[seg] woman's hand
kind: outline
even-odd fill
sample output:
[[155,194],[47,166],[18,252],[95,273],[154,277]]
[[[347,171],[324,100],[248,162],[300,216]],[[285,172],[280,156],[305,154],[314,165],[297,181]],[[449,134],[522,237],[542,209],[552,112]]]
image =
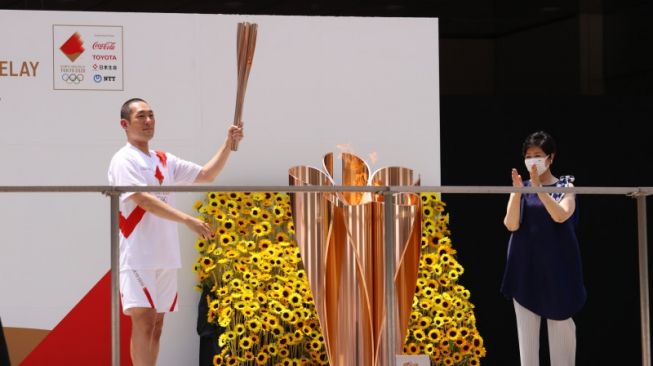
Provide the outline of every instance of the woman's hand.
[[[513,232],[519,229],[520,209],[520,205],[521,193],[514,192],[510,194],[506,214],[504,218],[504,224],[509,231]],[[523,181],[521,176],[520,176],[515,168],[513,168],[511,174],[513,188],[514,187],[520,188],[523,187]]]
[[511,174],[512,179],[512,183],[513,187],[523,187],[523,181],[521,175],[520,176],[515,168],[513,168]]

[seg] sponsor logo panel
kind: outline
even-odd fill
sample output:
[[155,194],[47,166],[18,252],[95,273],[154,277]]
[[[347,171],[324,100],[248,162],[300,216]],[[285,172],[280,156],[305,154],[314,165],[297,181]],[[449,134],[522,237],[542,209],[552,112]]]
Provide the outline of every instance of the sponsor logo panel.
[[[123,34],[123,26],[107,25],[53,25],[53,89],[58,90],[123,90]],[[0,64],[0,74],[2,71],[2,64]]]

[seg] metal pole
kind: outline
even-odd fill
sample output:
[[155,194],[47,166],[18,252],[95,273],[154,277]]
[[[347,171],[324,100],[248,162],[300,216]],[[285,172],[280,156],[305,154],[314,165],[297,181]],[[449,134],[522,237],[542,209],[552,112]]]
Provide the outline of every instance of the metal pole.
[[393,192],[383,192],[384,196],[384,209],[385,245],[384,252],[385,264],[384,279],[386,311],[385,318],[387,334],[386,335],[386,359],[389,366],[396,366],[396,343],[397,327],[395,285],[394,281],[395,269],[395,247],[394,243],[395,235],[395,229],[394,224],[395,220],[393,196]]
[[647,243],[647,222],[646,195],[636,195],[637,205],[637,213],[639,264],[640,304],[642,359],[642,366],[651,366],[650,324],[650,320],[649,285],[649,281]]
[[119,278],[119,202],[120,192],[112,191],[107,193],[110,197],[111,223],[110,229],[111,245],[111,335],[111,366],[120,366],[120,309]]

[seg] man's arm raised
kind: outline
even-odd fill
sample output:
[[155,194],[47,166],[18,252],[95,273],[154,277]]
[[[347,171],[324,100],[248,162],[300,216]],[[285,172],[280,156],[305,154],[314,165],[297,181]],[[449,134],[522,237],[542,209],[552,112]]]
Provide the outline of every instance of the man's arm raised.
[[221,171],[225,165],[228,158],[231,152],[232,143],[240,141],[243,137],[243,129],[242,122],[240,126],[230,126],[226,139],[215,155],[203,166],[200,172],[195,179],[195,183],[208,183],[213,182],[216,177]]

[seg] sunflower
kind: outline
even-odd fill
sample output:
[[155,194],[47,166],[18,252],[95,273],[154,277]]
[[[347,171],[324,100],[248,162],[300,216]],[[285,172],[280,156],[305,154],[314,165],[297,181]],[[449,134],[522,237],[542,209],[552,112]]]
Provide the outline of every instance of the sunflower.
[[282,206],[278,205],[276,206],[274,206],[272,211],[276,217],[283,217],[285,214],[285,210]]
[[259,336],[255,334],[251,335],[250,336],[250,337],[252,340],[255,346],[257,346],[259,344],[260,340]]
[[434,325],[439,328],[443,326],[446,322],[445,322],[444,318],[436,317],[433,321],[433,325]]
[[448,330],[447,329],[446,335],[449,340],[453,341],[457,339],[460,335],[458,329],[454,327],[453,327]]
[[310,348],[315,351],[318,351],[322,349],[323,345],[323,343],[317,340],[312,340],[310,343]]
[[[277,342],[278,343],[280,347],[286,347],[290,345],[292,340],[292,337],[288,335],[284,335],[284,336],[279,338]],[[274,332],[272,333],[278,336],[280,335],[280,332],[278,335],[277,332]]]
[[469,328],[465,327],[460,327],[459,329],[458,327],[458,332],[459,332],[461,337],[463,338],[467,338],[468,335],[469,337],[470,331],[469,333]]
[[235,290],[236,289],[240,289],[243,284],[241,280],[237,278],[234,278],[230,283],[231,288]]
[[265,293],[261,292],[257,292],[256,295],[256,300],[259,304],[263,305],[267,303],[267,296]]
[[[240,301],[234,305],[234,309],[239,310],[237,311],[242,311],[247,308],[246,302]],[[241,326],[242,326],[242,324],[238,324]],[[233,295],[231,296],[235,296],[237,295]]]
[[[280,315],[282,312],[287,311],[284,306],[280,303],[276,301],[270,303],[270,308],[272,312],[278,315]],[[280,294],[279,292],[275,292],[276,294]]]
[[289,352],[288,348],[280,348],[279,351],[279,356],[282,357],[288,357],[290,352]]
[[461,349],[462,353],[466,355],[471,353],[472,346],[467,341],[463,341],[465,342],[460,346],[460,351]]
[[257,244],[254,241],[250,240],[242,240],[239,242],[239,246],[243,246],[247,251],[251,251],[255,249]]
[[273,218],[273,215],[268,211],[267,210],[263,210],[260,216],[261,220],[266,221],[267,221]]
[[261,213],[261,208],[259,207],[253,206],[249,211],[249,215],[254,218],[256,218],[260,217]]
[[293,307],[297,307],[302,305],[303,301],[301,295],[297,294],[298,293],[293,293],[288,299],[289,305],[290,303]]
[[432,322],[432,318],[428,317],[421,317],[417,323],[417,325],[420,329],[424,329],[429,327],[430,326]]
[[234,220],[232,219],[227,219],[223,221],[221,227],[227,231],[232,230],[236,227],[236,224]]
[[232,356],[227,357],[227,366],[234,366],[238,365],[238,359],[237,357],[232,355]]
[[441,334],[439,330],[435,328],[433,328],[429,330],[427,334],[428,335],[428,339],[432,342],[435,342],[439,340],[441,336]]
[[428,266],[430,266],[429,267],[434,265],[437,264],[437,255],[433,253],[427,253],[422,255],[422,258],[420,262],[423,262],[423,265]]
[[463,299],[467,299],[466,300],[470,298],[470,291],[466,289],[461,292],[461,297],[462,295]]
[[256,358],[255,357],[254,353],[250,351],[246,351],[243,356],[243,359],[245,362],[252,361]]
[[201,265],[203,268],[205,272],[207,272],[215,268],[216,265],[214,261],[211,257],[206,256],[201,258]]
[[246,319],[248,319],[255,315],[256,311],[251,308],[246,308],[241,311],[243,315]]
[[262,351],[258,353],[255,360],[257,365],[266,365],[268,361],[269,357],[268,354]]
[[422,310],[426,311],[430,310],[433,306],[433,302],[427,299],[423,299],[419,301],[419,306]]
[[449,279],[449,280],[454,281],[458,279],[459,277],[459,273],[457,271],[453,270],[451,271],[449,271],[447,275],[448,275]]
[[285,309],[281,312],[280,316],[283,321],[288,322],[291,320],[294,315],[293,311],[291,310]]
[[448,300],[444,298],[440,306],[446,311],[447,310],[451,307],[451,302]]
[[234,331],[239,335],[245,334],[244,333],[246,329],[244,325],[242,324],[236,324],[235,328],[234,326]]
[[262,225],[259,223],[258,223],[253,226],[252,230],[255,236],[260,237],[266,235],[266,228]]
[[478,349],[479,348],[483,347],[483,339],[479,336],[481,335],[474,335],[474,337],[472,339],[472,343],[473,347]]
[[242,349],[246,350],[250,349],[253,345],[254,344],[251,339],[250,337],[244,337],[240,339],[239,345]]
[[195,246],[197,250],[197,251],[202,252],[207,246],[207,240],[205,239],[200,239],[202,238],[196,240]]
[[210,301],[209,305],[209,309],[213,311],[217,311],[219,309],[220,305],[220,300],[216,300]]
[[227,246],[233,243],[233,239],[231,235],[226,233],[225,234],[221,234],[218,239],[220,244],[223,246]]
[[[417,321],[421,316],[422,315],[421,312],[417,311],[412,311],[410,314],[410,320],[413,321]],[[417,299],[417,297],[414,297],[414,299]],[[415,304],[414,305],[415,307]]]
[[271,356],[275,356],[277,355],[279,350],[277,346],[274,344],[268,344],[266,348],[266,353],[270,355]]
[[276,317],[276,316],[269,315],[266,320],[265,318],[264,320],[270,328],[273,328],[279,325],[279,321]]
[[426,287],[421,291],[421,295],[426,298],[430,298],[434,296],[436,292],[430,287]]
[[433,265],[433,272],[436,276],[440,276],[443,272],[443,268],[439,265],[435,265],[434,267]]
[[256,318],[251,318],[253,319],[249,319],[246,323],[248,329],[253,333],[258,333],[261,329],[261,324],[260,320]]
[[[289,243],[289,237],[286,233],[282,232],[280,232],[275,235],[275,239],[277,242],[284,243]],[[300,248],[296,247],[294,248],[298,249]]]
[[423,329],[418,329],[413,332],[413,338],[418,342],[422,342],[426,339],[426,335]]
[[272,226],[269,221],[261,221],[260,224],[262,226],[264,234],[265,235],[269,234],[271,232]]

